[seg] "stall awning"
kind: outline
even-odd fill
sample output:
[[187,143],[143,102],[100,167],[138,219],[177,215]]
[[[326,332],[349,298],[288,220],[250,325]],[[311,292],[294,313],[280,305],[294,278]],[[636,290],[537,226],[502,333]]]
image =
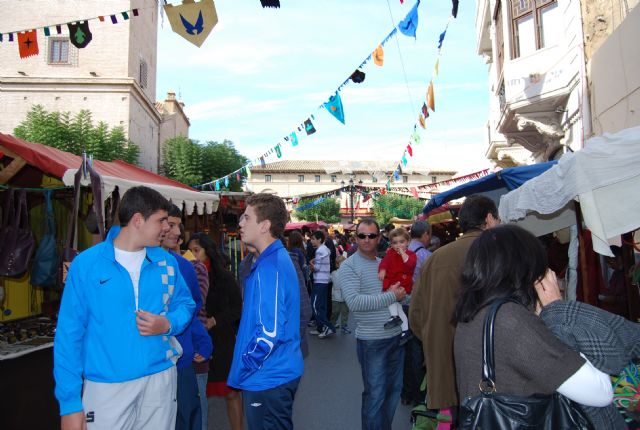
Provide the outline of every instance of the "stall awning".
[[[179,207],[184,203],[189,214],[196,208],[199,214],[206,212],[211,213],[217,210],[219,199],[218,195],[203,193],[183,184],[119,160],[108,162],[94,160],[93,165],[102,178],[103,182],[103,198],[107,199],[117,186],[121,195],[133,186],[144,185],[154,188]],[[82,157],[37,143],[27,142],[10,135],[0,133],[0,145],[25,160],[27,164],[37,168],[46,174],[60,179],[67,185],[72,186],[74,181],[74,174],[82,163]]]
[[433,196],[427,203],[423,209],[423,213],[427,214],[432,210],[450,201],[473,194],[480,193],[494,192],[501,189],[503,193],[516,189],[527,181],[539,175],[547,170],[557,163],[556,160],[532,165],[514,167],[501,170],[483,177],[479,179],[465,183],[459,186]]
[[594,251],[606,255],[611,255],[609,244],[620,244],[619,235],[635,230],[640,227],[640,218],[637,213],[640,203],[640,127],[633,127],[614,134],[607,134],[591,138],[585,143],[585,147],[577,152],[564,154],[556,166],[514,191],[502,196],[499,209],[501,219],[508,221],[519,220],[533,212],[545,215],[550,219],[554,219],[570,203],[576,198],[580,201],[581,210],[586,226],[592,233]]

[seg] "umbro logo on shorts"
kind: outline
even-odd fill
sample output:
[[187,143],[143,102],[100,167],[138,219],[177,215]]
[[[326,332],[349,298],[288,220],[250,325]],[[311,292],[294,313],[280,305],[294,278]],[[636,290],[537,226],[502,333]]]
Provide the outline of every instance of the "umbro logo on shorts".
[[89,423],[93,423],[95,418],[94,416],[94,412],[92,411],[91,411],[86,414],[86,422]]

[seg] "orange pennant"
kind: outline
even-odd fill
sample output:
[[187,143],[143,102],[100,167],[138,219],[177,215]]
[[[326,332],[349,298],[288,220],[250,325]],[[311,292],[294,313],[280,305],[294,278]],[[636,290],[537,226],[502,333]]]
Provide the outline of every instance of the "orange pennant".
[[374,62],[376,65],[382,67],[384,62],[384,51],[382,45],[379,45],[374,51],[372,54]]
[[24,58],[37,55],[39,54],[37,39],[37,34],[35,29],[30,31],[22,33],[18,33],[18,37],[19,51],[20,58]]
[[435,112],[435,104],[434,95],[433,84],[431,80],[427,93],[427,104],[432,111]]
[[423,115],[420,112],[419,117],[419,122],[420,126],[424,129],[426,129],[425,123],[425,119]]

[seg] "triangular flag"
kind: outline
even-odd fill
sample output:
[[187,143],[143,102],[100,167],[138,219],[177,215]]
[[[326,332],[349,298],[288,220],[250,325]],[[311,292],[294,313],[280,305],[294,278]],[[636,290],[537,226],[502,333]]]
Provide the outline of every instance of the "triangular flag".
[[278,0],[260,0],[263,8],[280,8],[280,1]]
[[50,36],[50,29],[48,27],[44,27],[44,35],[46,36]]
[[429,117],[429,113],[428,108],[426,104],[427,103],[423,103],[423,105],[421,109],[422,113],[425,118],[427,118]]
[[275,146],[275,149],[277,157],[280,158],[282,157],[282,154],[281,149],[279,144]]
[[411,187],[410,190],[413,196],[417,199],[419,198],[418,192],[416,187]]
[[261,157],[260,158],[260,162],[262,167],[264,168],[266,165],[266,163],[264,159],[264,156],[263,156]]
[[315,116],[312,114],[310,115],[311,119],[311,120],[315,120]]
[[313,124],[310,119],[307,119],[304,123],[305,130],[307,135],[315,134],[316,130]]
[[403,155],[402,158],[402,162],[404,166],[406,166],[408,162],[408,161],[405,155]]
[[399,23],[398,28],[400,32],[407,36],[416,38],[416,32],[418,25],[418,7],[420,3],[420,0],[417,0],[416,3],[404,19]]
[[292,146],[297,146],[299,142],[297,136],[295,132],[292,132],[290,135]]
[[440,34],[439,38],[438,49],[441,49],[446,33],[447,30],[446,29]]
[[351,80],[355,83],[362,83],[365,79],[365,73],[358,69],[353,72],[353,73],[350,77]]
[[91,42],[92,38],[92,34],[89,28],[89,21],[81,21],[83,22],[68,23],[69,35],[69,39],[72,44],[79,49],[84,48]]
[[249,165],[245,166],[245,170],[247,174],[247,178],[250,179],[251,179],[252,175],[250,169]]
[[0,42],[3,42],[3,35],[4,34],[0,33]]
[[372,56],[375,64],[378,66],[382,67],[384,63],[384,50],[381,44],[373,51]]
[[414,139],[415,144],[419,145],[421,140],[420,136],[417,131],[417,130],[414,129],[414,131],[412,135],[413,141]]
[[241,181],[241,176],[240,172],[236,172],[236,181],[239,182]]
[[433,85],[432,81],[431,80],[427,93],[427,104],[431,110],[435,112],[435,103]]
[[420,112],[419,117],[419,122],[420,126],[424,129],[426,128],[425,124],[425,120],[423,115]]
[[328,101],[323,104],[326,109],[337,119],[342,123],[345,124],[345,121],[343,107],[341,100],[340,94],[336,91],[334,95],[330,97]]
[[215,189],[216,191],[220,191],[220,185],[219,181],[215,181]]
[[406,148],[409,155],[412,156],[413,156],[413,150],[410,144],[408,144]]
[[227,175],[224,179],[224,186],[228,188],[229,186],[229,178]]
[[452,16],[455,18],[457,18],[458,8],[459,4],[459,0],[452,0]]
[[27,32],[22,33],[18,33],[18,37],[19,51],[20,58],[25,58],[38,55],[39,53],[36,30],[32,30]]
[[289,136],[285,136],[284,139],[285,141],[289,141]]
[[436,61],[434,68],[434,78],[438,76],[439,72],[439,57]]

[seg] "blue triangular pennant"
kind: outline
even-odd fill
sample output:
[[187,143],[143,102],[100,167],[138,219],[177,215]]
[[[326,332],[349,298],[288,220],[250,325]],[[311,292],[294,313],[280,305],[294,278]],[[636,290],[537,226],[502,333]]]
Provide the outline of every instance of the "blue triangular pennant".
[[418,25],[418,7],[420,3],[420,0],[417,0],[416,4],[413,7],[403,20],[399,23],[398,28],[402,34],[411,37],[416,37],[416,32]]
[[342,123],[345,124],[344,114],[343,107],[339,93],[337,91],[334,95],[330,97],[328,101],[323,104],[326,109],[337,119]]

